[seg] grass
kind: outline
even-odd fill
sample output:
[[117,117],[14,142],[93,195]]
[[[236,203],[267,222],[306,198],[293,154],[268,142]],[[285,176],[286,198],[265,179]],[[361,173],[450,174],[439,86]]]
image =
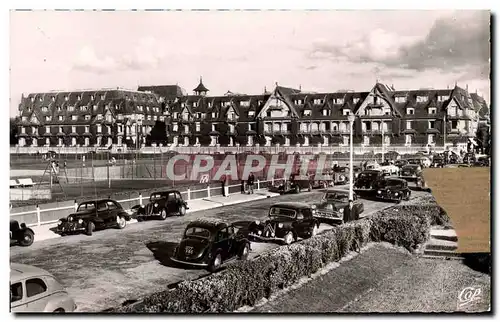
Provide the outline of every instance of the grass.
[[491,176],[489,167],[473,167],[469,168],[462,167],[458,168],[425,169],[424,173],[427,184],[432,190],[432,192],[437,202],[448,214],[459,239],[458,244],[458,252],[467,253],[471,253],[490,252],[490,235],[491,227],[490,216],[491,212],[490,205],[490,182]]

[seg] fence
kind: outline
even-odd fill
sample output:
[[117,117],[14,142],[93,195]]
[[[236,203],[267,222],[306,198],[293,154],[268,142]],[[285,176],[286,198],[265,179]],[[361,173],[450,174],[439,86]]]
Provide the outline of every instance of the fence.
[[[35,209],[10,214],[11,218],[27,224],[29,226],[38,226],[56,223],[59,219],[67,216],[71,211],[75,211],[78,204],[76,201],[66,201],[61,203],[41,204],[34,206],[21,208],[33,208]],[[188,202],[188,207],[190,201],[213,197],[223,195],[222,184],[213,185],[207,184],[205,188],[201,189],[192,189],[188,187],[184,189],[179,189],[184,199]],[[128,209],[135,205],[144,203],[144,199],[149,198],[141,192],[136,192],[135,196],[124,199],[117,200],[123,207],[124,209]],[[269,181],[256,180],[257,190],[265,188],[269,185],[273,185],[275,181],[279,181],[284,179],[274,179]],[[241,184],[236,184],[228,185],[229,194],[241,193]]]

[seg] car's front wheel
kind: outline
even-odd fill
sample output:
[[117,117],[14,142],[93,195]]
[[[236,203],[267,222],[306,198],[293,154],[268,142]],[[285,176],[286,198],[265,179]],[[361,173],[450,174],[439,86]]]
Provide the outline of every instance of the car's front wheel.
[[184,216],[186,213],[186,207],[183,205],[182,204],[179,208],[179,216]]
[[402,199],[402,195],[399,195],[396,200],[396,203],[399,204],[401,203]]
[[121,216],[120,216],[118,217],[117,218],[117,224],[119,229],[122,229],[126,227],[126,221],[125,217]]
[[32,231],[28,230],[26,230],[23,234],[22,239],[19,240],[19,244],[22,246],[26,247],[32,245],[34,241],[34,235]]
[[87,224],[86,229],[86,233],[88,236],[92,236],[94,229],[95,231],[95,226],[93,222],[89,221]]
[[220,253],[217,253],[211,261],[208,267],[208,269],[210,272],[214,272],[218,270],[222,264],[222,257]]
[[294,192],[298,194],[299,192],[300,194],[300,187],[297,185],[296,184],[294,191]]
[[288,231],[284,237],[283,242],[285,245],[289,245],[292,244],[293,240],[294,240],[294,236],[292,231]]
[[167,217],[167,212],[165,208],[163,208],[160,213],[160,218],[161,220],[165,220]]

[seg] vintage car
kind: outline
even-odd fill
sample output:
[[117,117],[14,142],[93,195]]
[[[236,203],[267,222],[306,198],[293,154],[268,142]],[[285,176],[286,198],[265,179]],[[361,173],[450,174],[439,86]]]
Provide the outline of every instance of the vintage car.
[[282,194],[293,193],[300,193],[302,189],[307,189],[307,191],[312,191],[314,178],[312,175],[308,175],[308,179],[304,179],[300,178],[300,175],[296,175],[292,174],[289,180],[281,181],[275,183],[275,185],[268,188],[268,191]]
[[400,178],[404,179],[408,181],[417,182],[418,178],[422,176],[422,169],[420,165],[410,164],[402,167],[401,172]]
[[307,238],[317,235],[320,223],[314,216],[314,208],[306,203],[296,202],[283,202],[271,205],[269,212],[269,219],[263,222],[258,220],[250,224],[248,237],[254,240],[267,241],[280,241],[284,244],[288,245],[299,238]]
[[18,224],[20,223],[16,220],[10,219],[10,242],[11,244],[15,243],[21,246],[25,246],[26,247],[32,245],[34,241],[34,232],[31,228],[27,227],[25,223]]
[[[349,167],[336,167],[333,169],[334,177],[334,185],[344,185],[349,183],[349,175],[350,177],[349,170],[350,172]],[[355,171],[353,166],[353,176]]]
[[75,232],[84,231],[87,235],[91,236],[96,229],[103,229],[111,227],[122,229],[126,227],[127,221],[130,221],[131,217],[118,202],[110,199],[100,199],[102,200],[86,201],[79,204],[76,212],[71,214],[67,217],[59,220],[56,230],[59,234],[64,235]]
[[158,218],[165,220],[170,215],[175,215],[184,216],[188,208],[186,200],[184,201],[180,192],[176,190],[166,190],[168,191],[155,192],[150,195],[149,203],[145,205],[137,205],[132,208],[133,217],[139,221],[141,221],[147,218]]
[[42,269],[29,265],[14,263],[10,263],[10,310],[15,313],[22,312],[30,313],[51,312],[58,313],[71,312],[75,311],[77,307],[74,301],[67,292],[55,278],[52,274]]
[[379,170],[365,170],[360,173],[357,178],[354,184],[354,190],[357,192],[371,192],[377,189],[375,183],[376,185],[377,180],[384,178],[385,176],[384,172]]
[[323,195],[319,203],[313,205],[314,212],[313,216],[321,223],[334,224],[341,224],[349,221],[355,218],[359,218],[359,216],[364,210],[364,205],[355,192],[353,195],[353,213],[351,218],[345,215],[344,209],[349,205],[349,190],[333,189],[327,189]]
[[396,160],[394,165],[400,168],[400,169],[404,166],[408,164],[408,160],[402,159],[398,160]]
[[445,159],[443,155],[441,154],[435,154],[434,156],[433,154],[432,160],[431,167],[435,167],[436,168],[440,167],[440,168],[444,167],[445,163]]
[[389,178],[381,180],[377,185],[378,189],[376,194],[376,198],[386,200],[395,201],[399,203],[403,200],[410,200],[411,192],[412,191],[408,188],[408,184],[406,180],[397,178]]
[[381,162],[379,169],[377,170],[380,170],[389,175],[390,176],[397,175],[395,176],[399,175],[400,169],[399,167],[394,164],[390,162],[383,162],[382,164]]
[[217,270],[223,263],[236,258],[243,260],[247,258],[250,250],[250,242],[237,232],[238,228],[231,224],[216,220],[200,219],[189,223],[185,230],[181,241],[175,249],[171,259],[173,262],[190,266],[204,267],[213,272]]

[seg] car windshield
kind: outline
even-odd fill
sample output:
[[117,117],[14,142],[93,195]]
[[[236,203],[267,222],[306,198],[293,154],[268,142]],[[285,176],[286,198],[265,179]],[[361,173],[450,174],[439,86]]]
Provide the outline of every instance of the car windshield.
[[163,197],[162,194],[158,193],[154,194],[153,193],[150,197],[150,200],[153,201],[161,199]]
[[386,180],[382,182],[381,182],[380,186],[382,187],[393,186],[400,186],[401,184],[401,182],[397,180]]
[[78,211],[92,210],[95,209],[95,203],[83,203],[81,204],[80,204],[77,210]]
[[200,227],[189,227],[185,232],[185,236],[188,237],[196,237],[208,239],[210,238],[210,232],[208,229]]
[[377,173],[371,172],[364,172],[359,174],[358,178],[363,179],[375,179],[377,175]]
[[295,218],[296,214],[296,210],[292,209],[285,208],[279,207],[271,207],[269,214],[270,217],[275,217],[279,216],[284,217]]
[[344,202],[348,202],[349,196],[348,198],[348,194],[339,192],[328,192],[324,195],[323,199],[327,201],[333,201]]

